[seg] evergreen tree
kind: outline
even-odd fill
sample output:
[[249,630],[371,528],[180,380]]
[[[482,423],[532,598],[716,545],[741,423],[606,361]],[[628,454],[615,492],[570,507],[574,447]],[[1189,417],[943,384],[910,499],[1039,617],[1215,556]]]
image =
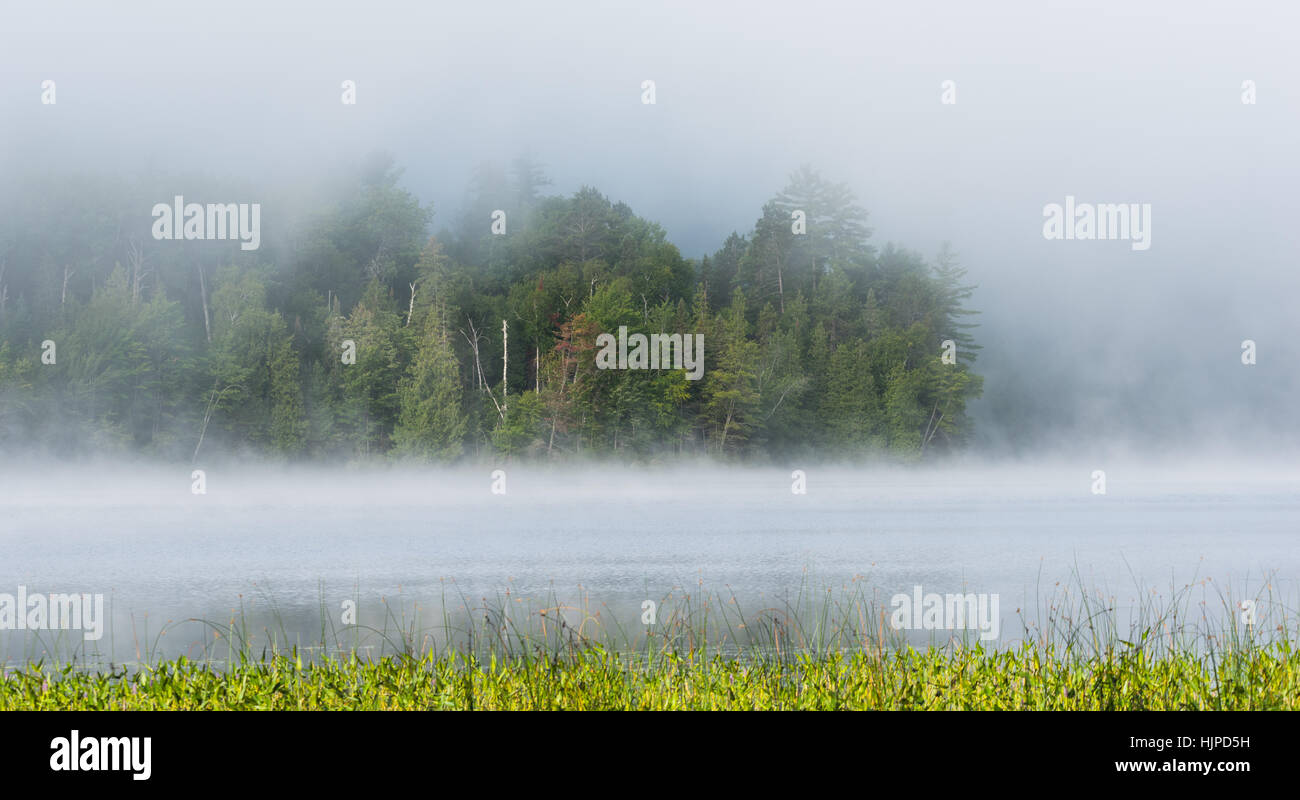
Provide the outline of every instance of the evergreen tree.
[[400,456],[413,456],[423,460],[449,461],[461,456],[466,428],[466,417],[462,409],[462,395],[459,366],[438,315],[431,315],[426,323],[415,358],[398,388],[398,419],[393,435],[394,453]]

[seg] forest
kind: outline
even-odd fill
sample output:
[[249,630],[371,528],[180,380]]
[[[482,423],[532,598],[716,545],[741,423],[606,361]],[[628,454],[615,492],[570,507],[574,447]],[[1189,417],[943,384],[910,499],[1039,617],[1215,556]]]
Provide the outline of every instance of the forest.
[[[387,154],[377,154],[310,187],[259,185],[204,176],[129,177],[39,172],[16,176],[0,199],[0,452],[46,452],[66,457],[129,453],[192,462],[218,455],[296,460],[411,460],[444,463],[465,459],[597,457],[653,462],[685,455],[762,460],[793,457],[919,460],[960,448],[972,434],[965,404],[981,392],[966,272],[946,245],[932,261],[898,246],[874,247],[866,213],[851,190],[805,165],[759,211],[751,231],[731,233],[712,255],[685,259],[661,226],[590,186],[558,197],[538,162],[526,157],[478,168],[459,216],[434,230],[434,211],[401,185],[402,171]],[[201,202],[261,204],[260,247],[243,249],[238,240],[155,240],[150,209],[176,195]],[[702,336],[705,361],[701,380],[688,380],[684,370],[596,369],[597,338],[623,328],[632,333]]]

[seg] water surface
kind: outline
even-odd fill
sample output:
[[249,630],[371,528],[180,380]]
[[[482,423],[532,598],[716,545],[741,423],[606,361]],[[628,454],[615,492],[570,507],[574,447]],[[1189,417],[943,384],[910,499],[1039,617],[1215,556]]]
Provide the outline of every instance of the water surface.
[[[634,636],[643,631],[641,605],[711,592],[736,601],[743,614],[792,604],[802,592],[856,592],[887,603],[898,592],[974,592],[999,596],[999,639],[1007,643],[1025,635],[1023,618],[1040,619],[1067,586],[1111,603],[1123,614],[1157,599],[1191,604],[1192,613],[1222,616],[1224,603],[1257,596],[1293,609],[1300,566],[1300,481],[1293,471],[1176,465],[1109,468],[1105,495],[1093,494],[1092,466],[1029,465],[885,470],[806,467],[807,495],[793,494],[789,469],[721,468],[507,468],[506,494],[493,494],[490,466],[440,471],[209,467],[206,495],[194,495],[189,467],[125,466],[8,471],[0,494],[0,592],[102,592],[111,611],[102,640],[85,643],[86,651],[121,662],[153,655],[201,654],[213,632],[191,618],[226,624],[241,610],[247,627],[302,645],[320,643],[322,622],[342,628],[344,601],[355,601],[360,624],[381,628],[393,624],[428,633],[447,612],[464,616],[485,602],[535,610],[554,604],[601,613],[601,624]],[[11,663],[46,653],[65,658],[80,635],[1,631],[0,656]]]

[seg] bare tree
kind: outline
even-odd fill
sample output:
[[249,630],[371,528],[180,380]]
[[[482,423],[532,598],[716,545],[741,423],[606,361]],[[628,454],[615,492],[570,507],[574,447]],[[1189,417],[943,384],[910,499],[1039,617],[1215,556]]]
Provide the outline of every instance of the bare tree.
[[196,260],[195,264],[198,275],[200,286],[200,294],[203,313],[206,339],[209,345],[212,341],[208,299],[207,297],[205,280],[201,262]]
[[476,373],[476,388],[481,389],[485,386],[485,380],[483,376],[480,358],[480,351],[479,346],[482,336],[475,328],[472,318],[467,316],[467,323],[472,335],[468,334],[462,329],[457,329],[467,341],[471,349],[474,358]]
[[230,384],[218,392],[215,384],[207,405],[201,426],[200,433],[192,459],[192,464],[197,462],[199,451],[203,442],[208,425],[212,415],[224,394],[232,388],[236,388],[238,384]]
[[66,297],[68,284],[71,277],[76,274],[75,270],[71,270],[70,266],[65,265],[63,277],[61,299],[61,305],[66,304]]
[[127,243],[128,253],[128,259],[131,269],[132,302],[137,304],[140,300],[145,281],[153,270],[146,269],[143,250],[134,238],[130,238]]
[[463,329],[458,329],[469,344],[474,358],[476,374],[477,388],[485,391],[493,402],[501,419],[504,420],[504,410],[501,404],[497,403],[483,374],[480,357],[480,344],[483,335],[475,327],[472,319],[467,315],[467,324],[471,333],[467,334]]

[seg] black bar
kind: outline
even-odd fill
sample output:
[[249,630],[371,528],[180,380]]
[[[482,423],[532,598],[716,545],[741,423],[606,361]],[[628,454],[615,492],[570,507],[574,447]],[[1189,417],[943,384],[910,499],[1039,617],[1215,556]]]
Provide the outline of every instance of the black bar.
[[[301,789],[394,789],[412,777],[432,787],[451,777],[477,781],[502,779],[545,785],[555,780],[573,780],[580,786],[632,786],[655,780],[726,782],[734,778],[830,782],[848,781],[866,791],[887,775],[938,788],[1043,779],[1055,787],[1208,780],[1218,785],[1256,779],[1288,780],[1294,775],[1292,717],[1270,712],[866,712],[844,713],[772,712],[622,712],[588,713],[542,712],[12,712],[4,715],[0,740],[7,776],[51,788],[107,784],[188,788],[211,786]],[[76,731],[83,748],[87,737],[150,737],[148,780],[135,780],[131,771],[52,771],[52,741]],[[1120,772],[1116,762],[1151,764],[1155,773]],[[1207,775],[1186,766],[1209,761],[1215,770]],[[1206,748],[1203,738],[1221,737],[1219,747]],[[1160,739],[1170,746],[1149,746]]]

